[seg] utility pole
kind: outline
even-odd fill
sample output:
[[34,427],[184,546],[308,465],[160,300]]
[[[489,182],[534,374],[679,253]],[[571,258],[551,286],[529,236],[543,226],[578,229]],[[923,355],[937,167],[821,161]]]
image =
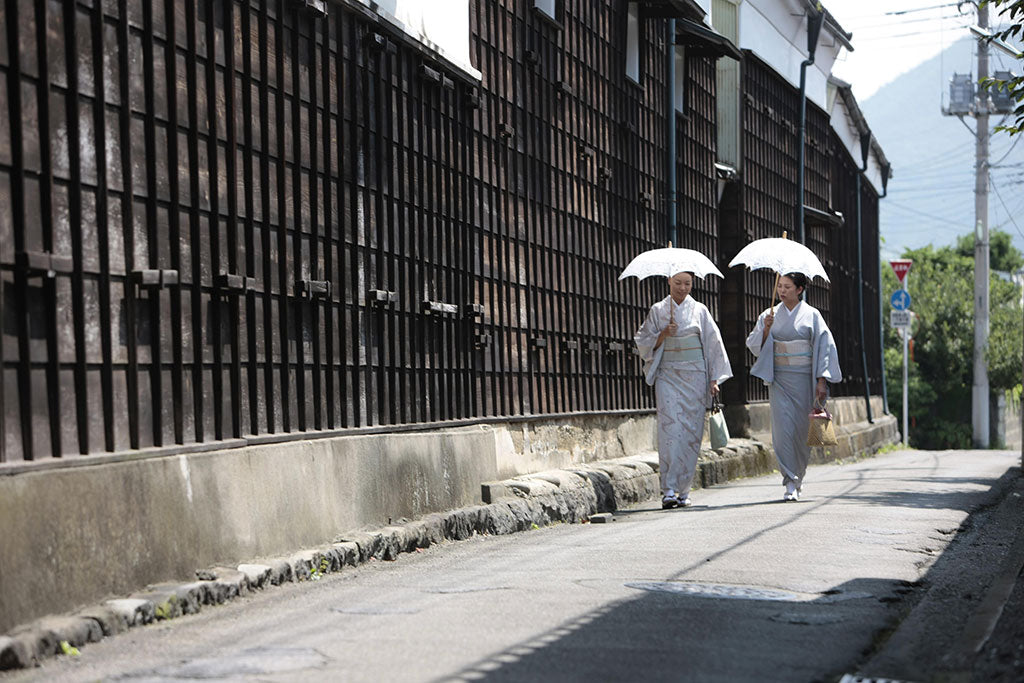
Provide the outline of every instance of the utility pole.
[[[975,268],[974,301],[975,316],[972,401],[973,444],[977,448],[989,448],[989,383],[985,355],[989,334],[989,255],[988,200],[989,111],[987,90],[979,89],[976,120],[975,250]],[[988,77],[988,43],[982,39],[978,41],[978,61],[977,82]],[[982,2],[978,8],[978,24],[982,30],[988,29],[988,7]]]

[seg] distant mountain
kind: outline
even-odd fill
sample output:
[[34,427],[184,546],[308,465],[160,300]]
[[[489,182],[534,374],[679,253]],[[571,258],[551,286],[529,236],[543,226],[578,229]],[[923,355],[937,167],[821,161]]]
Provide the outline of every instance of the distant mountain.
[[[976,78],[975,42],[968,37],[949,46],[943,53],[921,64],[883,87],[861,104],[869,125],[893,166],[888,196],[881,201],[882,257],[898,257],[905,248],[915,248],[931,243],[938,245],[954,243],[956,236],[972,233],[975,221],[975,119],[964,117],[971,131],[956,117],[944,116],[940,109],[948,100],[949,81],[953,73],[970,73]],[[1011,138],[1004,132],[990,137],[990,163],[994,164],[989,191],[989,226],[1007,231],[1013,236],[1015,246],[1024,250],[1024,146],[1020,141],[1024,134]],[[990,60],[992,70],[1011,67],[1010,60],[993,56]],[[1000,121],[994,115],[990,120],[993,128]],[[1020,72],[1019,62],[1011,68]]]

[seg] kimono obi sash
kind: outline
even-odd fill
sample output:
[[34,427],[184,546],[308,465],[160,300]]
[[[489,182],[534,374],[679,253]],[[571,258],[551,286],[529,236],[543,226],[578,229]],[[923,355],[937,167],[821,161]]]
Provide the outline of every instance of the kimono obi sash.
[[695,334],[685,334],[687,335],[669,337],[664,340],[664,350],[662,358],[662,362],[674,362],[703,361],[704,357],[699,335]]
[[774,361],[776,366],[805,367],[809,367],[812,363],[812,355],[810,342],[806,340],[796,340],[792,341],[774,341]]

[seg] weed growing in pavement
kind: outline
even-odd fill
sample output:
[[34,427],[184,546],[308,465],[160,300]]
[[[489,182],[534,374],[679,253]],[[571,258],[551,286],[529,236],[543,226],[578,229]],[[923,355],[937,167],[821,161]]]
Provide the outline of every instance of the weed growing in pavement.
[[310,569],[310,580],[319,581],[329,568],[329,563],[327,557],[322,556],[318,565],[313,565]]
[[911,446],[903,446],[902,442],[895,442],[886,444],[879,448],[875,453],[875,455],[880,455],[892,452],[904,450],[914,450]]

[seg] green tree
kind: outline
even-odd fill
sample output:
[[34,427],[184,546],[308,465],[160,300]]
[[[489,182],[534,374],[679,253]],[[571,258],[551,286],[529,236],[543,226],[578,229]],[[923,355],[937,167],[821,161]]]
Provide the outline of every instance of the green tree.
[[[1011,42],[1019,38],[1024,38],[1024,0],[984,0],[981,6],[993,6],[1002,19],[1008,20],[1009,24],[1006,28],[994,33],[990,40],[996,39]],[[1009,79],[1003,80],[988,78],[981,80],[981,86],[1006,91],[1017,105],[1012,113],[1016,120],[1013,125],[997,126],[996,130],[1009,132],[1011,136],[1024,131],[1024,75],[1019,74]],[[1018,60],[1024,62],[1024,52],[1017,55]]]
[[[1012,238],[1009,233],[999,230],[991,230],[989,239],[990,243],[990,265],[992,270],[1013,273],[1019,271],[1024,265],[1024,257],[1012,244]],[[971,234],[957,237],[956,248],[957,253],[974,261],[974,238]]]
[[[927,247],[906,251],[902,256],[914,260],[909,286],[916,318],[912,333],[914,358],[908,369],[908,405],[913,424],[910,430],[911,444],[921,448],[966,448],[971,446],[971,400],[974,321],[973,302],[973,237],[958,239],[958,247]],[[990,282],[990,334],[987,355],[990,387],[993,392],[1005,391],[1020,384],[1022,351],[1022,322],[1021,287],[994,274]],[[902,408],[902,341],[895,330],[887,326],[885,351],[890,411],[899,416]],[[1020,252],[1007,242],[1005,253],[1000,256],[1007,264],[1024,261]],[[884,290],[891,293],[900,286],[890,268],[884,268]],[[969,257],[961,251],[965,240],[972,245]]]

